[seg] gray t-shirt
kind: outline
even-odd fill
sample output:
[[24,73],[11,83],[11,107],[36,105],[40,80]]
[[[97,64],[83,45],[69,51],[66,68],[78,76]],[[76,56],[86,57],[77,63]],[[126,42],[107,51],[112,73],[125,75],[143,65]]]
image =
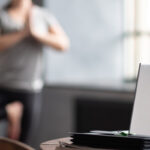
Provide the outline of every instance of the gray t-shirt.
[[[40,91],[43,85],[42,78],[41,79],[42,71],[42,44],[37,41],[32,37],[29,37],[24,39],[12,47],[2,51],[0,51],[0,87],[1,87],[18,90],[33,91]],[[44,9],[37,6],[34,6],[32,12],[32,21],[31,23],[37,32],[41,32],[41,34],[47,32],[49,27],[54,24],[57,23],[56,19]],[[0,34],[2,35],[21,30],[25,27],[24,26],[14,21],[5,10],[1,10],[0,13]]]

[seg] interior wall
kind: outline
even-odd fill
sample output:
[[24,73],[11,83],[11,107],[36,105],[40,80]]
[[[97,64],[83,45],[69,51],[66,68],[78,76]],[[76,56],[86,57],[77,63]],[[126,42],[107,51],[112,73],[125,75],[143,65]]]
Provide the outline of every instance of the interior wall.
[[[32,135],[30,142],[34,147],[38,147],[41,142],[57,138],[65,137],[70,135],[69,132],[76,131],[88,131],[92,129],[98,129],[100,130],[105,129],[110,130],[115,129],[128,129],[130,121],[132,107],[134,96],[134,90],[129,88],[125,90],[125,89],[121,87],[117,89],[106,89],[102,88],[98,89],[78,88],[68,87],[69,88],[63,87],[57,87],[54,86],[50,87],[45,87],[43,91],[43,99],[41,119],[39,129],[36,135]],[[121,117],[121,121],[119,120]]]
[[44,0],[44,4],[47,9],[52,13],[53,13],[65,30],[69,37],[71,42],[69,51],[65,53],[59,53],[52,50],[47,49],[45,53],[46,64],[46,68],[45,77],[46,83],[60,84],[61,83],[65,84],[86,85],[97,85],[104,81],[115,80],[121,80],[123,77],[122,71],[123,63],[123,34],[124,8],[124,0],[60,0]]

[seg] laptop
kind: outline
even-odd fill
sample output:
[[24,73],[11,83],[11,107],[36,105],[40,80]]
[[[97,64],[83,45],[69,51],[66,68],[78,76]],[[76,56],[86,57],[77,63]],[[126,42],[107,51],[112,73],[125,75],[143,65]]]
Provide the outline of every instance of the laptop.
[[109,135],[126,135],[131,134],[129,135],[146,136],[150,136],[150,64],[148,65],[144,64],[140,64],[138,73],[136,87],[135,96],[131,119],[130,126],[129,130],[125,131],[104,131],[98,130],[90,131],[93,133]]
[[130,125],[130,129],[127,131],[105,131],[97,130],[91,131],[88,133],[73,133],[72,136],[72,140],[73,144],[92,147],[99,148],[111,148],[137,150],[145,149],[150,150],[150,65],[140,64],[139,66],[139,70],[138,74],[136,87],[135,96],[132,114]]
[[139,135],[150,136],[150,65],[142,64],[139,65],[139,70],[137,79],[137,83],[136,88],[135,97],[132,114],[130,126],[129,133],[132,134]]

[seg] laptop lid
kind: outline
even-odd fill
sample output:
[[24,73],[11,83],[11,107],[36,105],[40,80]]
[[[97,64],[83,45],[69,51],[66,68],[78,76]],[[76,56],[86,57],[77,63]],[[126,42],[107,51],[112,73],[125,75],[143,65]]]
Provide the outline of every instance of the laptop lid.
[[131,120],[129,133],[133,134],[140,135],[150,136],[150,65],[140,64],[139,69],[137,80],[136,90],[135,94],[135,98],[134,102],[132,115]]

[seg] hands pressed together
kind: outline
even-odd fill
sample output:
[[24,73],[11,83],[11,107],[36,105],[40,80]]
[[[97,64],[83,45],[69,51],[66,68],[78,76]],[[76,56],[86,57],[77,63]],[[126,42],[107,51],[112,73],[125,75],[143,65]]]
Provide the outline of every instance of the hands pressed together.
[[32,8],[34,7],[33,5],[30,9],[26,19],[25,27],[23,33],[24,31],[25,36],[31,36],[36,39],[36,40],[44,45],[46,45],[52,47],[57,50],[62,51],[64,51],[68,49],[70,45],[69,39],[63,29],[58,23],[50,26],[47,30],[47,33],[43,33],[43,34],[40,32],[36,31],[33,25],[32,24]]

